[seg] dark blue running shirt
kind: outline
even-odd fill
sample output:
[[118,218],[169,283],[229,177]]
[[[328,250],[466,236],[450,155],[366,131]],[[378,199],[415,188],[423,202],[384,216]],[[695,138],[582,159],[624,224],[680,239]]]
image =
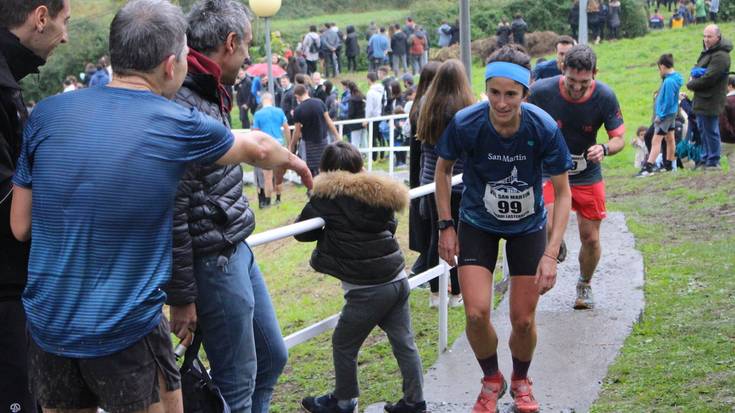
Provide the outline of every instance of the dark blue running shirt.
[[573,163],[561,132],[552,118],[538,107],[525,103],[521,104],[521,123],[515,135],[509,138],[501,137],[489,120],[489,102],[480,102],[457,113],[445,130],[436,148],[437,155],[446,160],[455,160],[462,156],[464,161],[463,181],[465,186],[460,207],[460,220],[484,231],[507,236],[525,235],[542,229],[546,221],[546,214],[542,194],[542,169],[551,175],[558,175],[570,169]]
[[592,92],[588,98],[573,102],[568,96],[564,89],[562,76],[556,76],[551,78],[539,80],[531,86],[528,102],[538,106],[550,115],[561,129],[573,158],[574,165],[569,175],[570,185],[590,185],[602,181],[601,167],[599,163],[587,162],[586,157],[586,151],[597,142],[597,132],[603,124],[609,136],[622,136],[625,130],[624,123],[619,104],[613,91],[607,85],[594,80],[590,86]]

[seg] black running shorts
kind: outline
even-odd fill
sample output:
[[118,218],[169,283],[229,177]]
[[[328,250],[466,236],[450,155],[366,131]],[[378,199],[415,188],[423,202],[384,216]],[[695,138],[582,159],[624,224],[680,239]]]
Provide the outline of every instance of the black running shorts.
[[539,261],[543,255],[546,245],[546,226],[540,230],[530,234],[510,237],[483,231],[464,222],[460,221],[458,231],[458,236],[460,252],[457,266],[475,265],[487,268],[490,272],[494,272],[497,259],[500,239],[506,239],[509,269],[511,276],[526,275],[535,275]]
[[108,412],[119,413],[127,413],[145,409],[160,400],[157,372],[162,372],[168,392],[180,388],[180,376],[173,352],[168,323],[164,316],[158,327],[130,347],[114,354],[102,357],[81,359],[64,357],[45,352],[31,340],[29,352],[31,382],[41,405],[45,409],[82,409],[100,407]]

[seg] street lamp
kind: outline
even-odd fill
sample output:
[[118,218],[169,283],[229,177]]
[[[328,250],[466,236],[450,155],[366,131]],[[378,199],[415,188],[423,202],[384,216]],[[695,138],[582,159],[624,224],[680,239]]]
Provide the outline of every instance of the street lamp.
[[271,39],[270,18],[274,16],[277,13],[281,6],[281,0],[249,0],[249,4],[252,11],[259,17],[264,18],[265,22],[266,51],[268,78],[268,90],[271,95],[274,95],[274,84],[272,72],[272,60]]

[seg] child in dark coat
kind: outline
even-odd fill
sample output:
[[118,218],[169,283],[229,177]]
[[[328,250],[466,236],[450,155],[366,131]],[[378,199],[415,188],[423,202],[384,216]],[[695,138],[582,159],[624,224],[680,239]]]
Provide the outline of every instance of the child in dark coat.
[[315,180],[311,198],[299,216],[299,221],[320,217],[326,221],[325,227],[295,236],[300,242],[318,241],[309,263],[315,270],[341,279],[345,293],[345,303],[332,338],[336,386],[333,392],[319,397],[307,397],[302,400],[302,406],[311,413],[350,413],[356,411],[359,392],[357,377],[357,358],[361,345],[377,325],[386,332],[402,374],[404,396],[397,404],[386,404],[385,410],[393,413],[426,412],[426,404],[423,397],[423,372],[420,358],[414,341],[409,308],[410,287],[404,270],[405,261],[395,236],[396,226],[395,212],[404,209],[408,203],[408,191],[404,185],[387,177],[376,176],[363,171],[363,163],[361,153],[351,144],[340,141],[327,146],[321,159],[320,174]]

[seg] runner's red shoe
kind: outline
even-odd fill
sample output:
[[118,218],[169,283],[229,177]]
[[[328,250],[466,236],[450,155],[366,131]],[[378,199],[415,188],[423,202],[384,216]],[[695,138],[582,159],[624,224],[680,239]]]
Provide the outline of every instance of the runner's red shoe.
[[513,398],[515,403],[516,411],[520,413],[535,413],[539,412],[539,405],[532,393],[532,381],[528,378],[517,380],[511,380],[511,388],[510,393]]
[[491,377],[485,377],[481,380],[482,386],[481,391],[473,408],[472,413],[498,413],[497,403],[499,398],[503,396],[507,388],[507,384],[501,373],[499,371],[497,374]]

